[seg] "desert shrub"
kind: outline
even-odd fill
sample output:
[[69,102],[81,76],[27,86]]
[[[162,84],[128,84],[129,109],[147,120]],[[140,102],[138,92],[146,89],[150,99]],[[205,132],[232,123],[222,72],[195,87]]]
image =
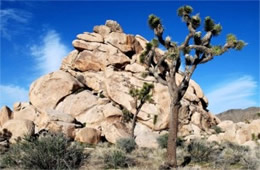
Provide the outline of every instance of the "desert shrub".
[[216,125],[211,128],[218,134],[222,132],[222,130],[218,125],[217,127]]
[[[167,148],[168,140],[168,133],[167,133],[165,134],[164,134],[160,136],[157,138],[157,142],[159,145],[159,147],[163,148]],[[177,147],[179,147],[184,145],[184,140],[182,138],[178,137],[176,143]]]
[[128,153],[132,152],[136,147],[136,143],[134,139],[132,138],[122,138],[116,141],[116,146],[121,149]]
[[106,166],[105,168],[114,168],[114,169],[118,168],[122,168],[127,167],[131,165],[132,165],[132,161],[128,158],[126,154],[123,150],[119,149],[111,148],[113,149],[109,149],[104,155],[104,156],[103,160]]
[[22,140],[12,145],[8,152],[2,157],[1,162],[3,166],[11,168],[38,169],[72,169],[78,168],[81,164],[86,155],[83,152],[83,148],[77,143],[72,142],[62,134],[51,134],[53,135],[47,134],[49,135],[39,137],[39,138],[26,137]]
[[163,148],[167,148],[168,136],[168,134],[163,134],[165,135],[162,135],[157,138],[157,142],[159,146],[159,147]]
[[242,155],[241,160],[242,161],[240,161],[244,169],[253,170],[258,170],[256,169],[260,168],[259,158],[257,158],[255,154],[252,152],[246,152]]
[[194,140],[190,142],[187,147],[187,150],[190,155],[192,159],[192,161],[197,162],[208,162],[210,159],[210,154],[213,153],[214,153],[215,149],[211,146],[210,145],[210,144],[205,141],[201,140]]
[[[224,169],[234,165],[238,165],[242,166],[241,165],[242,160],[245,154],[246,156],[250,151],[248,147],[241,146],[230,142],[223,142],[220,147],[221,151],[216,158],[211,160],[215,161],[213,163],[215,167],[220,167],[224,168]],[[247,159],[248,157],[245,160],[252,161]],[[247,162],[244,162],[244,166],[246,163]]]

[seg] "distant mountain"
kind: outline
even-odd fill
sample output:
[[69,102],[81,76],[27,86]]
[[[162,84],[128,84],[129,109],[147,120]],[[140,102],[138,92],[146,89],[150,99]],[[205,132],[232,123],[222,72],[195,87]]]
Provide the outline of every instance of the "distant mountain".
[[231,109],[221,113],[217,114],[216,116],[222,120],[232,120],[234,122],[242,122],[247,120],[260,119],[260,107],[250,107],[246,109]]

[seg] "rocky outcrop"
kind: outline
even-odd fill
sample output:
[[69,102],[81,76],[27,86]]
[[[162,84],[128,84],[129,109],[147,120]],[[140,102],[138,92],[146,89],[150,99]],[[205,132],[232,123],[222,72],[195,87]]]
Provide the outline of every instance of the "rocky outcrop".
[[[56,132],[62,132],[78,141],[94,144],[98,143],[101,137],[105,138],[109,142],[114,143],[120,138],[130,137],[131,120],[125,117],[135,114],[134,99],[128,94],[132,87],[139,88],[145,83],[154,83],[153,95],[152,97],[154,102],[144,104],[137,118],[137,125],[135,131],[136,141],[139,146],[146,147],[157,147],[156,138],[163,133],[167,133],[168,127],[170,108],[170,98],[167,87],[157,82],[151,75],[143,76],[147,67],[139,63],[139,57],[146,45],[148,41],[139,35],[136,36],[123,33],[123,29],[116,21],[108,20],[105,25],[95,26],[93,33],[85,32],[77,35],[77,37],[72,43],[75,49],[64,58],[61,65],[60,70],[50,73],[41,77],[32,83],[29,95],[30,103],[16,103],[14,106],[13,117],[9,109],[3,108],[0,117],[0,125],[6,122],[5,127],[13,121],[19,121],[22,123],[10,129],[17,136],[21,136],[14,129],[23,125],[31,124],[29,130],[34,123],[36,132],[44,129]],[[210,128],[219,123],[219,120],[207,110],[208,101],[199,85],[195,81],[191,80],[187,91],[181,102],[182,105],[180,113],[179,136],[211,134]],[[176,80],[179,84],[183,77],[181,72],[176,75]],[[161,49],[155,49],[159,53],[164,53]],[[125,114],[126,109],[129,113]]]
[[216,134],[209,136],[208,141],[215,141],[219,143],[225,141],[227,141],[242,145],[249,145],[253,141],[257,142],[260,138],[260,119],[256,119],[258,120],[254,120],[249,123],[240,122],[236,123],[233,122],[229,120],[225,121],[223,121],[217,125],[220,128],[221,132],[221,133]]

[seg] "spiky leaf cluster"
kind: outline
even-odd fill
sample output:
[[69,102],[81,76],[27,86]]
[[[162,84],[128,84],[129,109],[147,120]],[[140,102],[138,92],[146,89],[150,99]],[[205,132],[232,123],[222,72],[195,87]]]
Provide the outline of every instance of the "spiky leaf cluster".
[[155,87],[153,86],[155,85],[151,84],[145,82],[143,85],[143,87],[141,89],[133,88],[130,89],[129,94],[133,97],[139,99],[137,100],[149,101],[147,102],[152,102],[152,95],[150,94],[151,90]]
[[211,20],[211,17],[207,16],[204,21],[204,30],[207,32],[211,31],[213,36],[216,36],[220,34],[222,30],[222,26],[219,24],[215,24],[215,22],[212,18]]
[[235,44],[234,48],[237,50],[242,50],[243,48],[246,44],[243,40],[238,40]]
[[153,44],[149,42],[150,43],[146,43],[145,51],[142,52],[140,56],[140,62],[143,63],[145,62],[145,59],[151,49],[152,49],[153,45]]
[[236,43],[237,39],[235,35],[231,34],[228,34],[226,38],[226,42],[229,44],[233,44]]
[[216,24],[215,26],[214,24],[214,27],[212,31],[212,33],[215,37],[216,36],[220,34],[222,30],[222,26],[220,24]]
[[215,25],[214,20],[211,19],[211,17],[207,16],[204,21],[204,30],[207,32],[213,30]]
[[213,54],[217,56],[222,54],[222,47],[220,46],[213,46],[211,49]]
[[177,12],[178,16],[182,16],[181,17],[185,15],[190,15],[188,14],[192,13],[193,9],[191,6],[186,5],[181,7],[177,10]]
[[191,21],[192,25],[193,28],[196,29],[200,26],[201,20],[199,14],[196,15],[191,17]]
[[151,14],[150,16],[149,14],[148,23],[151,29],[153,29],[157,28],[158,25],[162,23],[161,22],[160,18],[153,14]]
[[237,50],[242,50],[243,48],[246,44],[243,40],[237,40],[236,36],[232,34],[228,34],[226,38],[226,42],[230,45],[233,46],[231,47]]
[[200,45],[201,43],[201,32],[199,31],[200,32],[196,32],[194,35],[194,44],[196,45]]

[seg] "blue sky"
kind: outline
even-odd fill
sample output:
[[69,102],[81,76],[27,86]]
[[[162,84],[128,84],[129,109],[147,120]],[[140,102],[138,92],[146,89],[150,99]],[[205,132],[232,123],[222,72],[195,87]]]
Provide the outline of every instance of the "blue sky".
[[201,1],[197,2],[191,1],[171,1],[160,2],[152,1],[134,2],[110,1],[97,2],[77,1],[19,1],[11,0],[9,1],[1,1],[0,20],[1,37],[0,74],[0,106],[5,105],[11,106],[16,101],[28,101],[28,93],[30,84],[40,76],[58,69],[62,59],[69,51],[73,50],[71,43],[76,37],[77,34],[84,32],[92,32],[93,26],[104,24],[107,19],[112,19],[118,21],[126,33],[133,34],[140,34],[150,41],[153,37],[153,31],[149,29],[147,22],[148,15],[152,13],[160,17],[165,27],[165,31],[164,35],[170,35],[174,41],[181,43],[188,32],[185,25],[176,14],[177,8],[183,5],[191,5],[194,10],[194,14],[199,13],[202,19],[210,15],[217,23],[221,23],[223,30],[220,36],[213,38],[212,43],[217,45],[225,42],[226,34],[233,33],[239,38],[249,43],[242,51],[236,51],[232,50],[203,65],[200,65],[194,73],[193,78],[201,87],[206,95],[209,99],[209,108],[214,114],[228,109],[237,108],[243,108],[260,105],[259,70],[259,1],[218,1],[213,2]]

